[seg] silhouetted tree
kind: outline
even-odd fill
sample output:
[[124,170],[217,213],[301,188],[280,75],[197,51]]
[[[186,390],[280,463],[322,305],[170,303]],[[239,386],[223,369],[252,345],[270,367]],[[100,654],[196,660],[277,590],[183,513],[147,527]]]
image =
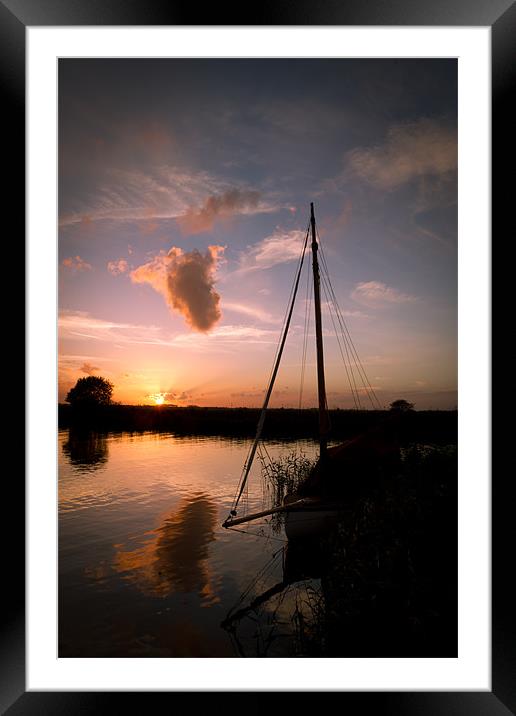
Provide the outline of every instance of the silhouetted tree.
[[391,411],[400,412],[406,412],[414,410],[414,404],[407,401],[403,399],[399,399],[392,402],[389,407]]
[[113,384],[108,380],[99,376],[89,376],[78,379],[77,384],[67,393],[66,401],[73,406],[89,406],[110,405],[113,391]]

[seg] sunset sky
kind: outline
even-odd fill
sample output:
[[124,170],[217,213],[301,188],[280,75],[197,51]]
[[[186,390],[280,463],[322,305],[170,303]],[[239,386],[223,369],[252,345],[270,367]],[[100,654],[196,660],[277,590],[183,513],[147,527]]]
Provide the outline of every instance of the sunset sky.
[[[256,406],[262,403],[313,200],[317,222],[335,293],[369,379],[382,405],[403,397],[421,408],[455,408],[457,397],[457,60],[220,60],[68,59],[59,61],[59,401],[81,376],[102,375],[114,382],[114,401],[148,405],[162,401],[179,405]],[[271,406],[298,406],[306,299],[306,279],[302,282]],[[328,313],[323,304],[328,407],[353,407],[347,378]],[[316,405],[314,340],[311,321],[303,406]]]

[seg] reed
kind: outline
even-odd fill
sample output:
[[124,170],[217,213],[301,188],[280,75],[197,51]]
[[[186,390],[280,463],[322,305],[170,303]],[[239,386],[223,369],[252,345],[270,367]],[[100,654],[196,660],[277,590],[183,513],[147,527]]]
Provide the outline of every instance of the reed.
[[317,461],[309,458],[304,453],[291,452],[276,459],[266,459],[262,454],[261,458],[263,482],[267,495],[270,506],[280,505],[287,494],[295,492],[311,473]]

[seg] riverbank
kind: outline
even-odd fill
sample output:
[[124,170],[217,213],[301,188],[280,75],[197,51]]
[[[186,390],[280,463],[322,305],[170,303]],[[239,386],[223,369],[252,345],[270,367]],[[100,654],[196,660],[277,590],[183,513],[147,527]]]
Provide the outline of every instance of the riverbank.
[[[200,435],[253,437],[261,410],[253,408],[192,407],[113,405],[78,410],[67,404],[60,404],[58,411],[58,428],[74,428],[107,432],[143,432],[148,431],[169,432],[181,435]],[[403,442],[427,442],[443,444],[457,443],[457,411],[411,411],[399,416],[400,436]],[[314,409],[272,409],[268,410],[263,435],[265,439],[315,437],[318,432],[318,411]],[[391,417],[392,411],[363,411],[330,409],[331,433],[333,439],[341,440],[362,432]]]

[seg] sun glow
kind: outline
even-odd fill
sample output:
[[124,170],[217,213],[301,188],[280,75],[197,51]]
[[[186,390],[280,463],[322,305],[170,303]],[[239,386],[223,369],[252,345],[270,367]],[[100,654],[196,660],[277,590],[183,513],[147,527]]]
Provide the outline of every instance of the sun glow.
[[151,396],[154,401],[156,405],[163,405],[165,401],[165,395],[162,393],[158,393],[152,396]]

